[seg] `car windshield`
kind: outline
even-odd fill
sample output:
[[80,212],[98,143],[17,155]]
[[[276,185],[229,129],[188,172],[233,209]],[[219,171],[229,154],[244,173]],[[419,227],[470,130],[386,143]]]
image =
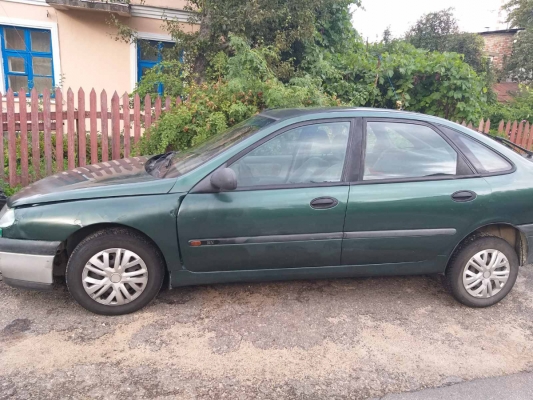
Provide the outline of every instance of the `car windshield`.
[[154,157],[152,162],[147,163],[147,171],[158,178],[169,178],[182,176],[208,161],[221,153],[234,144],[247,138],[259,130],[275,122],[274,119],[258,115],[238,124],[226,131],[218,134],[201,143],[181,152],[176,152]]

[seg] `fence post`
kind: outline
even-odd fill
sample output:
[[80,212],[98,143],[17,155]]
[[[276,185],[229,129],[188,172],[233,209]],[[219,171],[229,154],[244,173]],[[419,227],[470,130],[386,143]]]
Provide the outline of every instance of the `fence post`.
[[46,175],[52,175],[52,145],[51,130],[50,91],[46,88],[43,93],[43,120],[44,142],[45,169]]
[[112,132],[112,160],[120,159],[120,108],[119,97],[116,91],[115,91],[112,97],[111,102],[111,110]]
[[129,97],[127,93],[125,92],[122,97],[123,109],[124,133],[124,158],[128,158],[130,155],[130,106]]
[[529,137],[527,144],[527,149],[530,150],[533,142],[533,123],[530,128]]
[[105,90],[102,90],[101,95],[101,145],[102,161],[107,162],[108,160],[108,119],[107,98],[107,94]]
[[160,117],[161,113],[162,104],[162,100],[160,96],[157,96],[156,100],[155,101],[155,117],[154,122],[157,122]]
[[[23,186],[27,186],[29,182],[28,168],[28,125],[27,114],[26,91],[25,87],[19,90],[19,102],[20,124],[20,143],[21,165],[21,182]],[[16,152],[16,148],[14,151]]]
[[520,144],[522,140],[523,129],[524,125],[523,121],[519,121],[521,122],[518,125],[518,130],[515,144],[521,145]]
[[484,120],[483,117],[480,121],[478,128],[478,132],[483,132],[484,126]]
[[507,123],[505,129],[505,134],[508,139],[510,139],[511,129],[511,121],[507,121]]
[[139,94],[135,94],[134,101],[134,143],[136,144],[140,140],[141,124],[141,120],[140,115],[141,113],[140,98]]
[[145,97],[145,112],[144,116],[145,128],[145,134],[148,139],[149,137],[149,131],[152,123],[151,112],[151,99],[149,94],[148,93]]
[[504,130],[504,120],[501,120],[498,128],[498,133],[502,134]]
[[9,88],[6,95],[7,115],[8,139],[8,150],[9,154],[8,158],[9,164],[9,184],[14,187],[17,183],[17,182],[16,147],[15,122],[14,107],[14,95],[13,90]]
[[31,91],[31,120],[32,142],[32,163],[36,180],[40,179],[40,139],[39,124],[38,111],[39,113],[38,95],[37,91],[34,87]]
[[97,126],[97,106],[96,93],[93,87],[90,93],[90,132],[91,154],[91,164],[95,164],[98,163],[98,149]]
[[517,121],[514,121],[512,125],[510,140],[514,143],[515,143],[516,136],[517,130]]
[[491,123],[490,119],[487,119],[485,123],[484,133],[487,134],[491,131],[490,130]]
[[78,166],[85,166],[87,157],[86,141],[85,108],[85,94],[83,89],[79,87],[78,94],[78,156]]
[[524,127],[521,144],[522,147],[526,147],[527,146],[527,142],[529,138],[529,130],[530,126],[528,121],[526,121],[526,123],[524,126]]
[[56,171],[63,171],[64,167],[64,153],[63,144],[64,138],[63,115],[63,101],[62,92],[60,88],[56,88],[55,95],[55,101],[56,99],[55,108],[56,132],[55,136],[56,138]]
[[67,133],[68,155],[68,168],[73,170],[76,166],[75,157],[75,129],[74,106],[74,94],[70,87],[67,92]]

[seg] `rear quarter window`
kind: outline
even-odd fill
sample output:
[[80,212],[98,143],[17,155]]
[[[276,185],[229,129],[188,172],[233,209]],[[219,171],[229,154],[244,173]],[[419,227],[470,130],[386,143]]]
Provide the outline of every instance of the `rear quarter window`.
[[480,173],[497,173],[509,171],[513,169],[513,166],[508,161],[493,150],[481,143],[465,135],[451,129],[443,127],[446,133],[456,144]]

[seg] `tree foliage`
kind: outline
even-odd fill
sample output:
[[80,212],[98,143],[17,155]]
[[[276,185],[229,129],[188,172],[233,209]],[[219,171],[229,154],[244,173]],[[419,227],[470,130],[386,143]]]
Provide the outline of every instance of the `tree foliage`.
[[505,65],[506,73],[515,80],[522,83],[529,84],[533,83],[533,0],[511,0],[506,3],[504,7],[508,12],[508,21],[512,27],[521,28],[525,28],[525,30],[518,33],[517,37],[513,45],[513,51],[511,56],[507,61]]
[[143,154],[151,154],[164,152],[168,150],[183,150],[250,117],[265,108],[276,108],[322,106],[332,106],[342,104],[333,96],[328,95],[322,90],[319,80],[306,76],[292,79],[288,84],[284,84],[275,77],[266,60],[266,56],[272,56],[268,48],[252,48],[244,39],[234,36],[229,36],[229,46],[235,54],[228,60],[224,69],[225,75],[218,80],[198,84],[193,80],[185,78],[183,82],[175,86],[184,88],[182,93],[187,100],[161,116],[156,127],[151,132],[150,137],[144,136],[140,143],[139,152]]
[[482,37],[476,34],[460,32],[453,8],[450,8],[439,11],[423,15],[405,35],[407,41],[418,48],[425,49],[430,51],[449,52],[455,52],[464,56],[464,61],[474,68],[478,73],[489,73],[489,65],[488,60],[484,54],[484,42]]
[[458,34],[459,30],[457,22],[453,12],[453,8],[449,8],[438,12],[434,12],[423,15],[409,30],[406,34],[406,39],[415,47],[433,51],[447,51],[446,38],[451,35]]
[[[186,101],[163,115],[151,132],[150,139],[142,139],[139,151],[145,154],[186,148],[266,108],[344,105],[403,109],[474,122],[480,118],[487,99],[488,88],[486,78],[465,62],[460,54],[422,49],[387,35],[387,40],[377,44],[364,44],[350,23],[349,0],[296,0],[292,2],[277,0],[258,0],[243,2],[235,0],[205,1],[192,2],[200,13],[195,17],[201,26],[198,32],[188,33],[175,22],[167,22],[174,37],[179,40],[180,47],[176,52],[186,49],[184,63],[177,62],[170,51],[163,63],[149,71],[135,90],[142,96],[148,93],[157,95],[157,87],[162,82],[166,94],[182,96]],[[456,33],[454,40],[466,49],[469,42]]]
[[503,8],[508,14],[507,21],[514,27],[529,28],[533,27],[533,0],[508,0],[505,4]]
[[523,86],[522,86],[520,91],[516,94],[510,102],[506,103],[496,103],[489,106],[487,112],[487,116],[493,121],[498,122],[502,120],[507,121],[519,121],[526,120],[533,124],[533,89]]
[[188,9],[195,11],[190,22],[199,25],[199,31],[192,33],[185,29],[183,25],[174,21],[167,21],[168,29],[181,44],[199,81],[205,80],[211,61],[218,53],[231,51],[228,45],[230,33],[247,39],[253,47],[264,45],[275,46],[280,52],[280,62],[298,66],[304,58],[306,47],[314,44],[330,47],[341,47],[346,43],[354,40],[356,34],[351,25],[348,7],[351,4],[359,5],[359,0],[256,0],[243,2],[242,0],[188,0]]

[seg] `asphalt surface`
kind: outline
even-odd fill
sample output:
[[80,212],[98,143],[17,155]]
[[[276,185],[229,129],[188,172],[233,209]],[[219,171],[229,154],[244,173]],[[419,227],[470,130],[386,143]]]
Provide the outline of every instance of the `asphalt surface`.
[[409,393],[387,395],[378,400],[455,400],[459,399],[464,400],[529,400],[533,399],[533,373],[523,373],[509,376],[483,379],[441,388],[424,390],[414,393]]
[[[186,288],[163,292],[149,307],[133,315],[118,317],[95,316],[76,305],[62,286],[54,292],[31,292],[13,289],[0,282],[0,399],[256,399],[356,399],[383,398],[387,400],[442,399],[447,397],[415,397],[420,393],[409,393],[431,388],[456,389],[480,379],[533,371],[533,270],[532,266],[521,269],[516,287],[502,303],[489,309],[470,309],[455,302],[436,276],[284,282],[278,283],[215,285]],[[458,396],[449,398],[478,399],[473,397]],[[508,394],[517,385],[507,385]]]

